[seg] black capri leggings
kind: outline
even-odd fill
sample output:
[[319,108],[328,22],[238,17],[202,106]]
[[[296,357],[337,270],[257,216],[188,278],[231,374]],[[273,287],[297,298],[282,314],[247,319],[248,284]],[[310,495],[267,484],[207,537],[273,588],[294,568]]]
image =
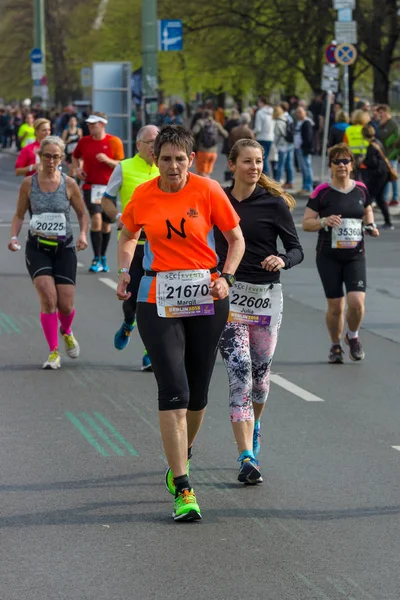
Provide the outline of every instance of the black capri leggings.
[[180,318],[164,318],[158,316],[156,304],[139,302],[137,306],[137,324],[140,335],[149,355],[158,386],[159,411],[182,409],[197,411],[204,409],[207,404],[209,386],[216,358],[219,340],[227,320],[229,309],[229,298],[214,302],[215,312],[214,316],[203,316]]
[[143,267],[144,245],[138,245],[131,263],[129,271],[130,278],[130,282],[127,288],[127,292],[131,292],[131,297],[123,302],[123,310],[125,322],[129,324],[133,324],[135,319],[137,304],[137,298],[140,282],[144,272]]

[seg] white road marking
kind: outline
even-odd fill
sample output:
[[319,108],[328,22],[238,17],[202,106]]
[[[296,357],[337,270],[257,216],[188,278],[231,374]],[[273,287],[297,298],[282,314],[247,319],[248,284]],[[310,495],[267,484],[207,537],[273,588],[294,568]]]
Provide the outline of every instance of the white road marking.
[[279,375],[271,374],[271,381],[295,395],[299,397],[308,402],[324,402],[324,400],[318,397],[304,389],[290,382]]
[[391,446],[392,448],[400,452],[400,446]]
[[84,264],[80,262],[78,262],[77,265],[79,267],[84,267]]
[[109,287],[114,290],[117,290],[117,283],[113,280],[109,278],[106,278],[100,277],[99,280],[100,281]]

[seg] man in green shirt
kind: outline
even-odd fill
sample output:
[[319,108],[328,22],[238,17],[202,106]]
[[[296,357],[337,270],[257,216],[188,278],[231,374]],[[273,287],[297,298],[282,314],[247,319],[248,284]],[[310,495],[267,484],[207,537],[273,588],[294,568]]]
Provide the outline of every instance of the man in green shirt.
[[[102,199],[102,208],[109,218],[117,222],[118,228],[121,215],[127,205],[130,201],[137,186],[158,176],[160,172],[154,162],[154,143],[159,131],[155,125],[148,125],[141,128],[137,133],[136,145],[138,152],[134,157],[122,161],[115,167]],[[115,349],[122,350],[129,344],[131,334],[135,324],[136,300],[140,281],[143,275],[142,263],[144,252],[145,236],[142,231],[130,270],[131,281],[127,289],[131,294],[131,298],[123,302],[124,321],[114,337]],[[142,362],[142,370],[151,370],[150,360],[145,350]],[[121,211],[117,210],[116,202],[118,193],[121,201]]]
[[26,117],[25,122],[19,127],[18,132],[18,137],[21,149],[28,145],[36,141],[35,130],[33,125],[34,123],[34,115],[30,112]]
[[[383,145],[385,154],[390,161],[394,169],[397,170],[398,162],[399,150],[397,146],[399,137],[399,127],[391,115],[390,107],[387,105],[379,105],[377,109],[379,122],[378,132],[378,136]],[[385,189],[384,196],[385,201],[388,201],[390,186],[392,186],[392,199],[388,206],[399,206],[398,184],[397,180],[387,184]]]

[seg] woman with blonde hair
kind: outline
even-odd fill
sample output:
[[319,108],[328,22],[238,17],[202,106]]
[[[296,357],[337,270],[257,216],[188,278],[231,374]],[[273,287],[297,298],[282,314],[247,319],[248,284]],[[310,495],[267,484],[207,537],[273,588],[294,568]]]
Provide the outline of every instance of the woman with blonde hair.
[[[237,480],[246,484],[262,483],[262,478],[257,458],[260,448],[260,419],[268,397],[270,382],[270,370],[282,317],[282,290],[280,282],[280,271],[294,266],[303,260],[303,253],[291,213],[295,205],[293,197],[284,191],[280,185],[262,173],[264,156],[263,147],[254,140],[244,139],[236,142],[230,152],[229,165],[234,177],[233,187],[225,190],[233,207],[241,219],[240,223],[246,245],[245,252],[236,273],[236,281],[230,291],[230,311],[227,324],[220,339],[220,350],[228,372],[230,393],[230,418],[238,447],[240,467]],[[216,249],[220,260],[220,271],[227,256],[228,246],[222,233],[215,228]],[[278,253],[277,242],[279,236],[283,244],[286,253]]]

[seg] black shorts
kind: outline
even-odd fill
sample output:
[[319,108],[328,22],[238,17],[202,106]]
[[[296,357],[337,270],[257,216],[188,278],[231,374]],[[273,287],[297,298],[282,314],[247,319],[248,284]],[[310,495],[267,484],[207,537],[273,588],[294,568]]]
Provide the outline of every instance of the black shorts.
[[[103,222],[111,224],[113,222],[102,209],[101,204],[91,204],[91,189],[87,190],[83,189],[83,195],[84,201],[90,216],[97,214],[101,214]],[[112,200],[116,203],[116,201]]]
[[33,281],[37,276],[45,275],[52,276],[56,284],[76,285],[77,260],[76,252],[74,248],[67,248],[58,245],[57,249],[42,247],[39,246],[36,240],[28,240],[26,246],[26,251],[25,256],[27,269]]
[[344,257],[335,257],[331,255],[317,255],[316,263],[326,297],[331,299],[344,297],[344,293],[343,284],[347,293],[352,292],[366,292],[366,262],[364,254],[360,253],[348,258]]

